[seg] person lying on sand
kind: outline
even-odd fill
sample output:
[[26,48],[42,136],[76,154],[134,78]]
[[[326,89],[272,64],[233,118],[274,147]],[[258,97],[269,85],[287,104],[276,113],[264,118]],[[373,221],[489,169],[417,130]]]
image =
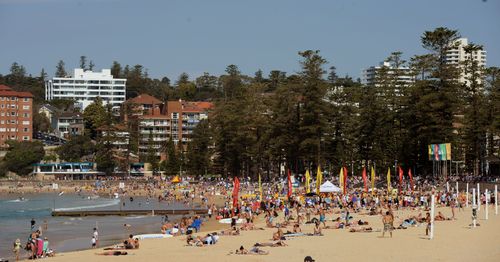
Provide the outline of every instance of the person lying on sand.
[[280,240],[278,241],[273,243],[269,242],[265,243],[256,243],[255,242],[254,247],[281,247],[288,246],[284,241]]
[[247,250],[242,246],[241,245],[240,249],[235,251],[235,254],[244,255],[267,255],[270,253],[267,251],[262,250],[257,247],[253,247],[251,250]]
[[366,221],[358,220],[357,224],[360,225],[367,225],[370,224]]
[[451,218],[447,218],[440,212],[442,211],[438,211],[438,214],[435,218],[436,221],[440,221],[451,220]]
[[234,227],[230,230],[224,230],[220,231],[220,235],[234,235],[232,236],[238,235],[240,234],[240,230],[235,227]]
[[363,227],[359,228],[350,228],[349,232],[353,233],[354,232],[373,232],[373,229],[370,227]]
[[128,253],[124,251],[106,251],[108,252],[96,253],[96,255],[110,256],[113,256],[128,255]]

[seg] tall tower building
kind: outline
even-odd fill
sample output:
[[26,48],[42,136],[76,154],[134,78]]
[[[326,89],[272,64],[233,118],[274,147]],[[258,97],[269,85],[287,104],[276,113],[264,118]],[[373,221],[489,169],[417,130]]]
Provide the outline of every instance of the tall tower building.
[[[470,73],[466,74],[463,68],[463,63],[470,58],[470,55],[466,53],[464,49],[469,43],[467,38],[458,38],[454,43],[452,48],[447,51],[446,59],[447,63],[454,65],[458,65],[461,69],[459,80],[462,83],[469,85],[467,79],[470,75]],[[479,67],[486,67],[486,50],[478,50],[480,51],[473,52],[472,55],[473,60],[477,61]]]

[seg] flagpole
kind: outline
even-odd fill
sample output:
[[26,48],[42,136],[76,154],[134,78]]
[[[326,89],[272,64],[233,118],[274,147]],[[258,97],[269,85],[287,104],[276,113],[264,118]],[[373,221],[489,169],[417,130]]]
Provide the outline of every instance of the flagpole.
[[494,198],[495,196],[495,215],[498,215],[498,187],[499,186],[495,185],[494,194],[495,192]]
[[488,220],[488,199],[489,201],[488,197],[489,193],[488,194],[488,189],[485,189],[485,219]]
[[469,183],[466,183],[466,207],[470,206],[469,205]]
[[430,234],[430,238],[428,239],[432,240],[434,236],[434,222],[435,204],[435,196],[436,195],[432,194],[431,205],[431,221]]

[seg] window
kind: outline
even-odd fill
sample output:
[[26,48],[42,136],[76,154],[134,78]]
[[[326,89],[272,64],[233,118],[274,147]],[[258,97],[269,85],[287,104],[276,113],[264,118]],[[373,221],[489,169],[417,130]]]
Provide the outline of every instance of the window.
[[29,125],[30,123],[30,121],[23,121],[22,124],[25,125]]
[[[5,132],[6,130],[6,128],[0,128],[0,132]],[[3,137],[3,136],[2,135],[2,137]]]
[[10,116],[11,115],[12,116],[16,116],[16,113],[15,112],[11,112]]
[[26,105],[24,105],[23,108],[25,110],[29,110],[30,106]]
[[1,119],[0,124],[4,125],[2,124],[5,124],[5,122],[6,121],[2,120]]
[[1,108],[5,108],[5,105],[3,104],[2,103]]
[[11,125],[12,124],[16,124],[16,120],[10,120]]
[[29,117],[29,113],[23,113],[23,117]]
[[24,98],[23,100],[24,102],[28,102],[29,100],[29,98]]
[[30,140],[29,139],[29,136],[23,136],[23,140],[26,141]]
[[23,128],[23,132],[28,132],[30,130],[27,128]]

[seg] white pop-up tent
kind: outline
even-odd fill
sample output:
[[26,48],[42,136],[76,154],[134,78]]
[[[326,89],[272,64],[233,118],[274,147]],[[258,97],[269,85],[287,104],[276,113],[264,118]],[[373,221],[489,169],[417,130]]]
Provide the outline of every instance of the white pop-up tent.
[[320,186],[320,193],[325,193],[340,192],[341,190],[341,189],[330,182],[328,181],[325,182],[325,183]]

